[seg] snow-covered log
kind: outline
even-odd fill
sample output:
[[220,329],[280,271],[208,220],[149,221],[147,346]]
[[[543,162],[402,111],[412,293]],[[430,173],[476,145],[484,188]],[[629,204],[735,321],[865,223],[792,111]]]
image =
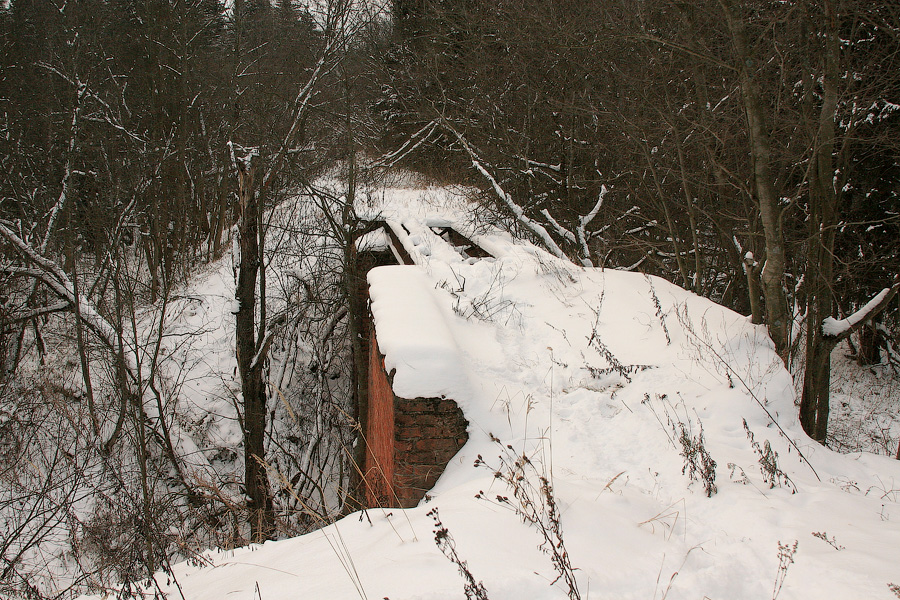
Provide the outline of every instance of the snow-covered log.
[[898,275],[891,286],[882,290],[865,305],[854,313],[843,319],[838,320],[831,317],[823,318],[822,327],[822,332],[825,337],[837,341],[844,339],[861,327],[864,322],[874,317],[884,309],[900,289],[900,275]]

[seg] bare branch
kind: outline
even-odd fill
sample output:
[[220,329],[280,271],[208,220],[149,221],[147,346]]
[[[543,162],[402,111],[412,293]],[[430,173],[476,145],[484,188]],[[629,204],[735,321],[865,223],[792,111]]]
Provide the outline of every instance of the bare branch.
[[30,310],[24,313],[15,316],[5,321],[0,322],[0,326],[22,322],[26,322],[32,319],[46,315],[69,310],[73,305],[65,300],[48,306],[44,306]]
[[553,229],[562,237],[573,244],[576,243],[576,237],[572,232],[565,228],[557,222],[547,209],[543,209],[541,213],[547,220]]

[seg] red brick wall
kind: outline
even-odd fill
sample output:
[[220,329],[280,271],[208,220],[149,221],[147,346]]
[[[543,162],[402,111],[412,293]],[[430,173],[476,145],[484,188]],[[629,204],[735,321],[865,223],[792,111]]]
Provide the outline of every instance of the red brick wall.
[[467,422],[461,410],[453,400],[442,398],[425,398],[407,399],[395,397],[390,386],[391,377],[386,372],[374,333],[370,338],[369,383],[369,415],[366,439],[367,443],[366,463],[367,503],[371,506],[413,508],[434,485],[446,466],[467,440]]
[[379,352],[375,335],[371,331],[370,338],[368,395],[369,411],[365,440],[367,445],[365,470],[366,490],[366,501],[369,506],[394,506],[392,483],[394,475],[394,396],[384,366],[383,358]]
[[395,398],[395,460],[394,483],[398,504],[403,508],[414,507],[434,485],[446,466],[467,440],[467,422],[457,404],[452,400],[440,398],[424,398],[410,399]]

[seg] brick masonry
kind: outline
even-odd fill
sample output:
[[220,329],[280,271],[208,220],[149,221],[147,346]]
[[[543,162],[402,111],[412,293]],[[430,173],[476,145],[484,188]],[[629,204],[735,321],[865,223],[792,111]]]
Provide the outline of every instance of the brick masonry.
[[[365,501],[368,507],[414,507],[434,485],[448,463],[467,441],[467,422],[456,402],[445,398],[426,398],[406,399],[395,396],[391,388],[392,375],[386,372],[383,357],[378,348],[372,320],[370,315],[361,333],[368,351],[365,435],[366,453],[363,468],[365,484]],[[387,264],[396,264],[396,257],[389,252],[363,252],[358,255],[358,271],[360,275],[356,292],[363,303],[368,302],[368,287],[365,276],[372,267]],[[402,250],[402,246],[387,226],[386,230],[395,246]],[[412,264],[411,258],[403,251],[402,257],[404,264]]]
[[371,334],[369,369],[369,414],[366,440],[367,444],[366,464],[367,504],[371,506],[410,508],[415,506],[434,485],[448,463],[467,441],[467,422],[461,410],[453,400],[442,398],[424,398],[406,399],[395,396],[390,388],[391,375],[385,372],[384,361],[377,347],[375,336]]

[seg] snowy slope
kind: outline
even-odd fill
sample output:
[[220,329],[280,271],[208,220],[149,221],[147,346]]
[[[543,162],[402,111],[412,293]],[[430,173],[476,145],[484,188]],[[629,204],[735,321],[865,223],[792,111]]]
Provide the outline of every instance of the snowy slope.
[[[174,578],[160,575],[156,583],[171,597],[193,600],[230,598],[453,599],[465,597],[463,578],[434,542],[433,508],[452,536],[457,554],[492,599],[573,598],[554,566],[537,526],[522,521],[503,465],[528,456],[519,486],[534,494],[544,475],[552,486],[566,551],[582,598],[817,598],[894,598],[889,585],[900,581],[900,462],[866,454],[838,455],[813,443],[799,429],[790,376],[782,367],[764,330],[745,318],[657,278],[611,270],[581,269],[500,234],[475,236],[497,259],[465,260],[425,226],[424,216],[407,217],[410,198],[402,197],[405,207],[386,216],[403,220],[410,234],[402,241],[424,266],[379,268],[369,275],[379,342],[404,396],[445,394],[459,402],[470,424],[469,439],[424,503],[412,510],[370,510],[305,536],[227,552],[209,551],[199,563],[175,565]],[[701,430],[704,450],[714,462],[715,491],[705,489],[702,474],[692,481],[680,434],[697,449]],[[428,330],[404,331],[403,315],[430,322]],[[768,441],[778,458],[760,467]],[[779,571],[779,549],[785,562],[790,553],[793,563]]]

